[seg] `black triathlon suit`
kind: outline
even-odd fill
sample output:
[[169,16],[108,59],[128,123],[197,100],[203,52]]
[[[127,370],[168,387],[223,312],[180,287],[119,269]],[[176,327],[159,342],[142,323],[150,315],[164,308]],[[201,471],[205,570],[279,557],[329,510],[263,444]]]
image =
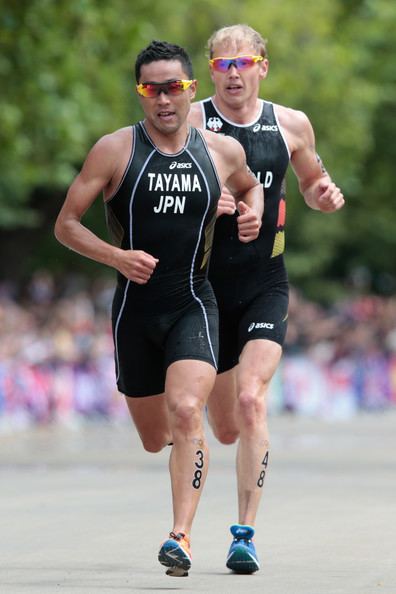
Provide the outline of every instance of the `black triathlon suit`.
[[115,351],[116,376],[118,389],[127,396],[137,397],[159,394],[164,391],[166,370],[171,363],[179,360],[192,359],[206,361],[217,369],[218,345],[218,311],[212,288],[206,277],[213,236],[217,205],[221,190],[219,178],[205,141],[198,130],[191,128],[184,148],[178,154],[163,154],[153,143],[141,121],[133,129],[133,139],[131,155],[121,182],[115,193],[106,203],[107,224],[115,243],[123,249],[143,250],[159,260],[149,281],[141,286],[119,273],[112,308],[112,323]]
[[237,215],[222,215],[217,219],[209,272],[209,279],[212,283],[219,307],[219,372],[227,371],[237,364],[243,347],[251,339],[267,339],[283,345],[287,327],[288,295],[288,280],[283,258],[284,246],[284,230],[286,210],[284,177],[291,157],[272,104],[263,100],[261,114],[249,124],[239,125],[230,121],[218,111],[210,98],[201,102],[205,128],[237,139],[244,147],[249,167],[263,185],[265,198],[265,208],[259,236],[255,241],[245,244],[238,240]]

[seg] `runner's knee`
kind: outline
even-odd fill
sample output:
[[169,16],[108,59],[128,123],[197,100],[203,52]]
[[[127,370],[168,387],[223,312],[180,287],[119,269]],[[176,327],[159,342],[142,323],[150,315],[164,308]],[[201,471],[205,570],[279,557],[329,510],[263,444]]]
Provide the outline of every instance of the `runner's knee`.
[[147,452],[152,453],[157,453],[159,452],[170,443],[171,439],[168,435],[158,435],[160,436],[152,435],[146,436],[141,436],[141,440],[144,448]]
[[178,432],[188,434],[196,431],[202,425],[202,408],[197,398],[196,399],[184,397],[182,400],[170,408],[170,418],[172,426],[174,432]]
[[233,429],[229,428],[223,428],[215,432],[215,435],[219,442],[225,445],[230,445],[236,442],[239,436],[239,431],[237,428]]
[[214,435],[219,442],[224,445],[230,445],[236,442],[239,436],[239,428],[234,424],[236,423],[227,424],[223,422],[219,423],[214,422],[209,415],[209,423],[212,429]]

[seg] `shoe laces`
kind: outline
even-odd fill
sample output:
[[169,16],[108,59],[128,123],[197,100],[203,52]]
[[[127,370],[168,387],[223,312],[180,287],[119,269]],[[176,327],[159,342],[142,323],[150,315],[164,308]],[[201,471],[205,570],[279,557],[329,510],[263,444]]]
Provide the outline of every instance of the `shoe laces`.
[[178,541],[182,540],[185,538],[185,534],[181,532],[177,533],[176,533],[172,531],[172,532],[169,533],[170,538],[171,538]]
[[243,537],[234,537],[234,543],[239,542],[243,542],[248,544],[252,543],[252,539],[247,538],[242,536]]
[[176,533],[172,531],[172,532],[169,533],[170,538],[175,540],[178,542],[185,541],[186,544],[189,548],[189,540],[185,533],[180,532]]

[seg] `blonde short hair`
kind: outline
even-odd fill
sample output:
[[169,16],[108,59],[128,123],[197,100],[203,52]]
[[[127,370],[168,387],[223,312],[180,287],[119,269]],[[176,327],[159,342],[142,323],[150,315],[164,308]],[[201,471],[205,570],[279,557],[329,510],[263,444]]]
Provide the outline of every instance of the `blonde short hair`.
[[227,26],[219,29],[212,34],[207,43],[207,46],[209,58],[212,58],[217,45],[241,45],[246,42],[251,44],[257,54],[263,56],[264,58],[268,57],[266,43],[267,45],[267,40],[262,37],[259,33],[249,26],[245,24],[239,24],[231,26]]

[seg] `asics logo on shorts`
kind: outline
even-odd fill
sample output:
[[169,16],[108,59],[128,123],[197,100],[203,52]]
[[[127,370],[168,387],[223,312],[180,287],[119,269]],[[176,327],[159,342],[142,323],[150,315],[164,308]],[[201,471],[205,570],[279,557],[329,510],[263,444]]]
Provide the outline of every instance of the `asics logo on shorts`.
[[248,332],[250,332],[255,329],[267,329],[271,330],[274,329],[274,325],[273,323],[263,322],[253,322],[249,325],[248,330]]

